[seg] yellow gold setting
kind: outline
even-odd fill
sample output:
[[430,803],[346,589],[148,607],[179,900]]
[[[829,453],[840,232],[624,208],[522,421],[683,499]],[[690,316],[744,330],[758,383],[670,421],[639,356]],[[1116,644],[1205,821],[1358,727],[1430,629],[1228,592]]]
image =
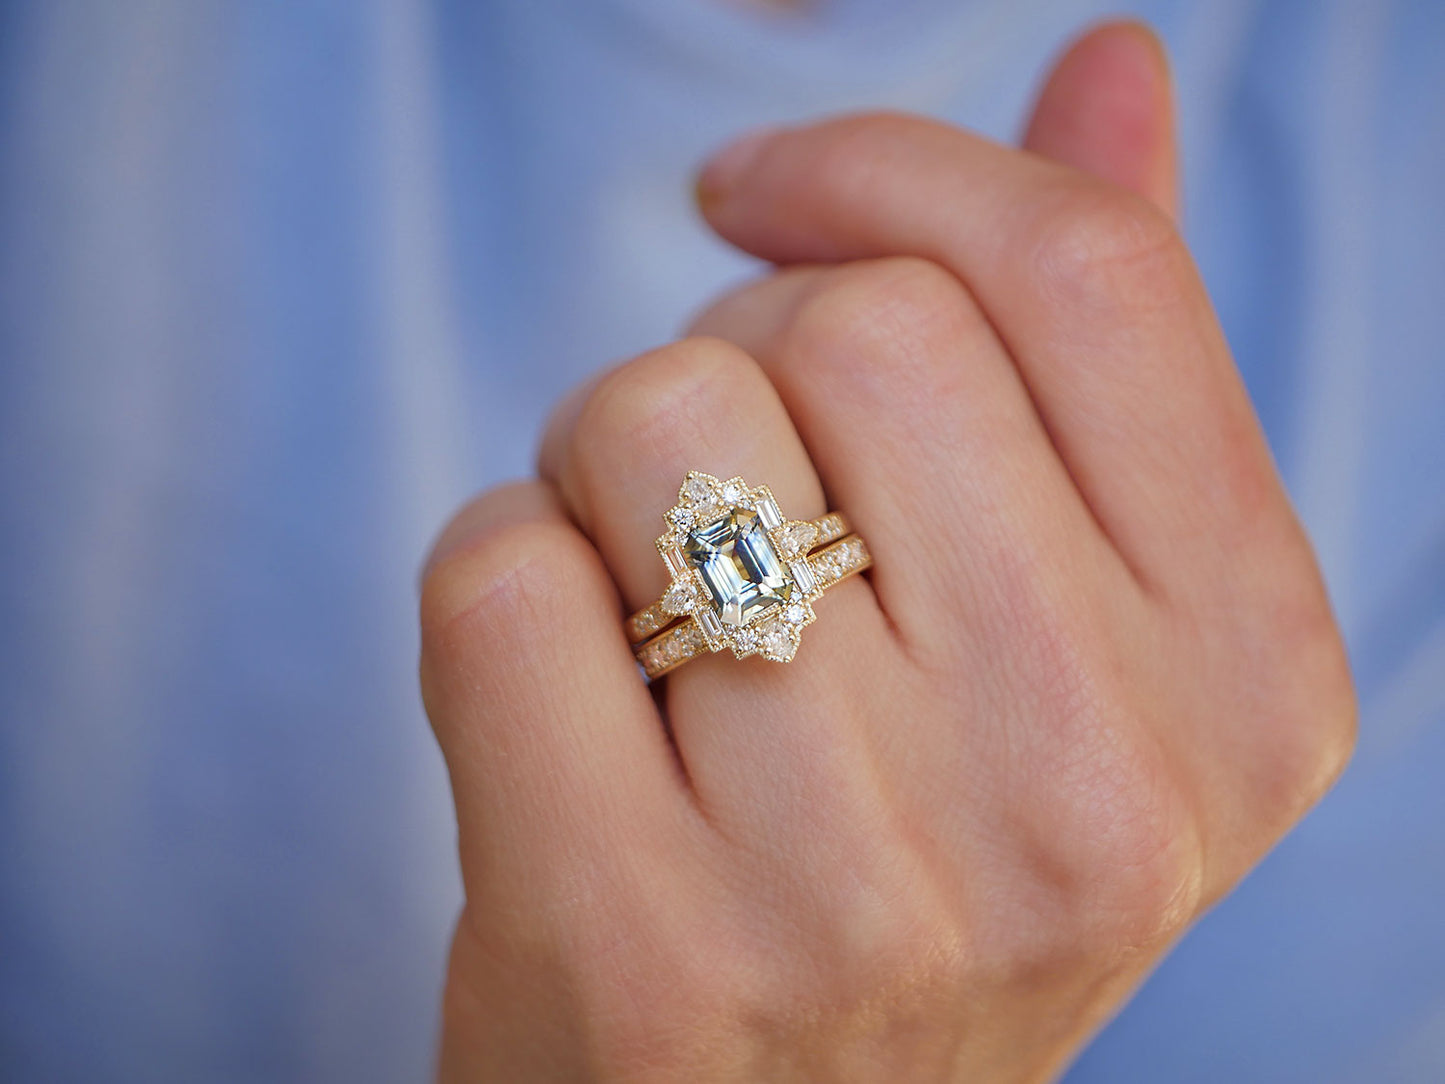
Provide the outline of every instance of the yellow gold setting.
[[755,654],[772,661],[788,662],[796,655],[803,629],[817,619],[812,606],[827,587],[872,565],[867,548],[840,513],[831,512],[815,520],[787,520],[766,485],[750,486],[739,476],[723,480],[701,471],[689,471],[679,490],[677,503],[663,515],[668,528],[655,542],[672,578],[661,598],[629,617],[625,627],[647,678],[652,679],[701,654],[729,649],[739,659]]

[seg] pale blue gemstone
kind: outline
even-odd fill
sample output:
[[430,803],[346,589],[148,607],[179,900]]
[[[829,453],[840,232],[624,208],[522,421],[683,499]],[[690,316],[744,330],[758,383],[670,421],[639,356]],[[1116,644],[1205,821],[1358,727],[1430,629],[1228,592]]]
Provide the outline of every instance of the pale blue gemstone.
[[795,582],[779,558],[757,513],[751,509],[737,508],[727,515],[689,532],[684,548],[687,559],[700,573],[716,613],[724,625],[745,626],[770,608],[788,600]]

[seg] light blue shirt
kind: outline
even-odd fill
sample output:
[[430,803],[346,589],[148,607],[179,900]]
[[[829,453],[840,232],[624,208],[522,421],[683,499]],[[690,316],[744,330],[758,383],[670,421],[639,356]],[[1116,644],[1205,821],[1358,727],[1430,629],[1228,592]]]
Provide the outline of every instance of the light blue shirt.
[[[1094,0],[825,0],[803,18],[773,18],[727,0],[491,0],[480,3],[33,0],[0,14],[0,983],[0,1076],[9,1081],[401,1081],[429,1073],[445,947],[459,900],[449,791],[415,691],[415,571],[432,531],[475,489],[529,470],[538,427],[555,396],[599,366],[671,338],[706,298],[757,268],[706,233],[689,204],[690,171],[703,154],[746,126],[865,106],[907,107],[1012,137],[1048,56],[1105,5]],[[1445,6],[1428,0],[1137,0],[1174,52],[1183,129],[1188,231],[1288,482],[1316,542],[1353,654],[1364,708],[1360,750],[1343,783],[1234,895],[1201,923],[1071,1071],[1070,1081],[1436,1082],[1445,1079],[1445,112]]]

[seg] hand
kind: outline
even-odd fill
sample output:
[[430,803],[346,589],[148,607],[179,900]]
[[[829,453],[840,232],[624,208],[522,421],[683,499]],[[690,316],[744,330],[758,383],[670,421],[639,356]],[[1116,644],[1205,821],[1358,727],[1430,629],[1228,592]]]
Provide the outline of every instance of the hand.
[[[1100,59],[1131,29],[1113,28],[1079,45],[1052,81],[1026,154],[906,115],[853,116],[775,133],[704,175],[705,214],[724,238],[787,267],[726,297],[699,318],[693,336],[614,368],[557,412],[541,450],[542,481],[485,494],[444,533],[424,584],[422,680],[427,706],[453,776],[466,896],[448,976],[441,1076],[457,1080],[1036,1080],[1057,1072],[1198,913],[1229,889],[1330,785],[1352,748],[1355,708],[1344,654],[1309,547],[1286,499],[1201,284],[1167,212],[1173,185],[1160,139],[1099,118],[1130,69]],[[705,656],[666,677],[656,700],[640,682],[619,621],[665,586],[652,540],[690,467],[769,483],[791,517],[843,509],[873,549],[875,571],[830,589],[792,664]]]

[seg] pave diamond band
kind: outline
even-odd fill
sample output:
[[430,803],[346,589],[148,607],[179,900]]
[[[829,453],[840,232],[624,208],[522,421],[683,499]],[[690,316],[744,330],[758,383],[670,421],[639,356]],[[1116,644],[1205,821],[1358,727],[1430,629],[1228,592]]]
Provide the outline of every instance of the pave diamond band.
[[812,605],[827,587],[872,565],[864,540],[850,532],[846,519],[835,511],[814,520],[786,520],[767,486],[749,486],[739,477],[723,480],[694,470],[685,477],[676,504],[664,514],[668,529],[656,542],[672,580],[660,599],[629,617],[625,627],[646,677],[652,679],[699,655],[730,648],[738,659],[755,653],[773,661],[787,662],[796,654],[802,629],[816,619]]

